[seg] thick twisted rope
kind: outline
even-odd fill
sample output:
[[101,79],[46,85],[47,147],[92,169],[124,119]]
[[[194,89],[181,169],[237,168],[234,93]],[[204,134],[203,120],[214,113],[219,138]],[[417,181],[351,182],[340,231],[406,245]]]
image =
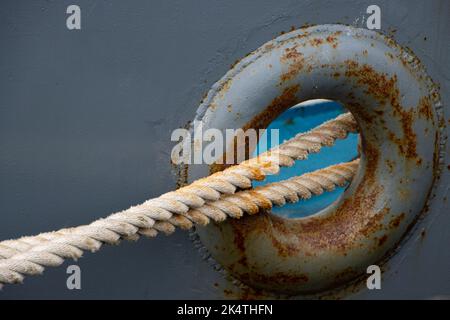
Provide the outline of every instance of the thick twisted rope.
[[97,251],[103,243],[114,244],[122,238],[137,239],[140,234],[153,237],[160,231],[169,234],[177,227],[188,229],[195,223],[205,226],[211,219],[222,222],[228,216],[238,218],[245,212],[252,214],[272,206],[310,196],[333,186],[341,183],[355,171],[351,168],[327,168],[325,173],[306,174],[301,185],[296,182],[295,178],[247,191],[234,194],[237,188],[245,189],[251,187],[251,180],[263,180],[266,174],[279,172],[279,166],[291,166],[296,159],[305,159],[310,152],[318,152],[323,145],[333,145],[335,139],[347,137],[348,132],[356,132],[356,124],[351,114],[344,114],[306,133],[300,134],[272,150],[238,165],[196,181],[192,184],[112,215],[104,219],[100,219],[88,225],[41,234],[37,236],[0,242],[0,254],[4,259],[0,261],[0,283],[21,283],[25,275],[33,275],[42,273],[45,266],[59,266],[65,258],[79,258],[84,250]]

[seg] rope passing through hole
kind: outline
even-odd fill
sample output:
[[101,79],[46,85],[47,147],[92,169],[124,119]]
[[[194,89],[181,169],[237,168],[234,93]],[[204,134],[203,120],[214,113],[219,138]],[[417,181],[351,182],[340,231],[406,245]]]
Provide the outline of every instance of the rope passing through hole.
[[[322,124],[308,132],[299,134],[271,150],[237,165],[195,181],[191,184],[111,215],[86,225],[0,242],[0,284],[21,283],[26,275],[37,275],[42,273],[46,267],[55,267],[61,265],[66,258],[79,259],[85,250],[95,252],[104,244],[117,244],[121,239],[136,240],[141,236],[154,237],[160,232],[167,234],[173,233],[176,227],[189,230],[194,224],[207,225],[210,221],[221,222],[228,218],[240,218],[245,213],[252,214],[291,202],[295,202],[332,190],[337,186],[342,186],[352,179],[357,169],[359,160],[335,165],[296,177],[251,189],[253,180],[263,180],[267,174],[279,173],[280,167],[292,166],[296,160],[306,159],[309,153],[316,153],[324,146],[332,146],[336,139],[345,139],[349,133],[357,133],[357,123],[349,112]],[[244,190],[236,192],[239,188]]]

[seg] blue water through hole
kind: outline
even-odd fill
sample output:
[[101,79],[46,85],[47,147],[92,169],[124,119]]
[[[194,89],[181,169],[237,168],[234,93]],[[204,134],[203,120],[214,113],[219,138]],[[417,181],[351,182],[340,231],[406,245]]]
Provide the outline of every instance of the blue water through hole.
[[[298,133],[307,131],[315,127],[328,120],[332,119],[346,111],[339,103],[327,100],[311,100],[300,104],[287,110],[275,119],[268,127],[260,141],[266,141],[267,147],[260,143],[254,153],[253,156],[263,152],[268,148],[271,148],[271,133],[270,129],[279,129],[279,141],[282,142],[294,136]],[[323,147],[319,153],[311,153],[306,160],[296,161],[294,167],[282,168],[279,174],[268,176],[264,181],[254,182],[254,186],[263,185],[267,183],[283,180],[331,165],[352,160],[357,156],[358,134],[349,134],[348,138],[341,140],[338,139],[332,147]],[[311,215],[325,208],[335,201],[345,190],[346,187],[337,187],[333,192],[325,192],[321,195],[315,196],[307,200],[302,200],[297,203],[287,204],[282,207],[274,207],[271,213],[288,218],[298,218]]]

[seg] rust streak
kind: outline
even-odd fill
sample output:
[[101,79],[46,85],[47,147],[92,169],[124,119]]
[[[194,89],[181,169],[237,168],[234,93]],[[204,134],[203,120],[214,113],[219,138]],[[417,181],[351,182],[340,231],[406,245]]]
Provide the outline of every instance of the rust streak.
[[284,82],[292,79],[303,69],[305,61],[304,57],[302,53],[297,51],[296,46],[291,48],[286,48],[284,54],[280,58],[280,62],[288,65],[288,71],[284,73],[280,76],[280,81]]
[[418,154],[416,149],[417,143],[417,138],[416,134],[412,128],[414,123],[415,107],[407,111],[400,103],[399,92],[396,75],[390,77],[386,74],[376,72],[370,65],[366,64],[360,65],[357,61],[347,60],[346,65],[347,69],[345,75],[350,78],[355,78],[357,83],[366,87],[366,93],[370,95],[377,100],[380,106],[385,106],[388,101],[392,107],[393,114],[399,118],[403,133],[401,137],[392,132],[388,132],[388,138],[395,143],[400,153],[404,155],[406,159],[415,160],[416,164],[420,165],[422,161]]

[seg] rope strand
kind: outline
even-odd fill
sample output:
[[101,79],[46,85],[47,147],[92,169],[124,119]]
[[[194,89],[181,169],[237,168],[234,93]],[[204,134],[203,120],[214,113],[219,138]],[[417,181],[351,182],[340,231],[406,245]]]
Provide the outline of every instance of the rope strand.
[[97,251],[103,243],[114,244],[123,239],[135,240],[141,235],[153,238],[159,232],[169,234],[175,231],[175,227],[190,229],[194,223],[205,226],[211,219],[217,222],[224,221],[227,217],[238,218],[245,213],[254,214],[262,209],[267,209],[275,205],[283,205],[287,202],[294,202],[331,189],[351,179],[357,167],[357,160],[346,164],[341,164],[251,190],[236,192],[237,188],[243,189],[250,188],[252,180],[263,180],[268,173],[277,173],[282,166],[291,166],[295,160],[305,159],[309,153],[318,152],[322,146],[331,146],[335,140],[345,138],[349,132],[357,132],[357,126],[351,114],[347,113],[325,123],[306,133],[300,134],[269,151],[235,166],[196,181],[189,185],[120,212],[116,213],[87,225],[50,232],[28,237],[0,242],[0,266],[0,283],[21,283],[25,275],[42,274],[44,267],[61,265],[66,258],[76,259],[82,256],[83,250]]

